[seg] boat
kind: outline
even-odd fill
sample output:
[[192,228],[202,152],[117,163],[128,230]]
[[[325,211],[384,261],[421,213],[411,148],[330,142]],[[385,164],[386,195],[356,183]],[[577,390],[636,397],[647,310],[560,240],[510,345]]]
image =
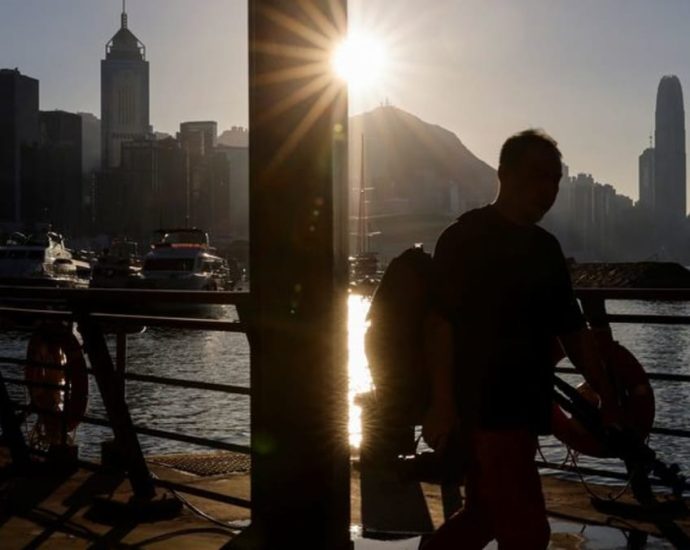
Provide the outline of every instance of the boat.
[[110,246],[102,251],[93,265],[90,283],[90,288],[131,288],[136,286],[141,277],[141,260],[138,254],[138,243],[124,239],[113,239]]
[[[136,288],[163,290],[198,291],[220,291],[231,290],[233,286],[228,263],[225,259],[215,254],[215,249],[210,246],[208,234],[203,230],[196,228],[184,228],[182,229],[161,229],[155,232],[157,240],[151,246],[151,250],[144,256],[140,275],[132,286]],[[153,308],[156,313],[210,316],[217,317],[223,314],[223,307],[211,304],[190,304],[182,302],[158,304]]]
[[201,229],[193,228],[183,229],[163,229],[156,232],[159,238],[152,246],[151,250],[144,258],[138,287],[163,290],[212,291],[230,290],[232,286],[228,261],[214,254],[215,250],[210,247],[208,234]]
[[59,233],[49,231],[37,236],[28,236],[21,233],[13,233],[4,246],[0,246],[0,285],[33,286],[60,288],[85,288],[88,284],[88,265],[74,259],[70,251],[65,247],[63,239]]

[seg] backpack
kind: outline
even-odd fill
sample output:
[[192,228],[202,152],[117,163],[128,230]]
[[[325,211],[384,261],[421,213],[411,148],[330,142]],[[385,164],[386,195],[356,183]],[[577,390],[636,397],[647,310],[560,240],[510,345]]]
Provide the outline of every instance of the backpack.
[[406,250],[390,262],[372,299],[368,315],[369,327],[365,336],[365,349],[376,391],[377,408],[389,419],[400,425],[416,425],[421,424],[430,399],[430,382],[424,359],[424,323],[431,301],[433,258],[420,247],[413,247]]

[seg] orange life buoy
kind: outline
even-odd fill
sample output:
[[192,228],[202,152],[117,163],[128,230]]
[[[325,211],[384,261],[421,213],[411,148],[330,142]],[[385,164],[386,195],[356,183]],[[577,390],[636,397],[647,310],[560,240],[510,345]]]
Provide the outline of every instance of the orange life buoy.
[[[594,332],[602,358],[619,388],[624,420],[627,428],[636,434],[643,440],[649,435],[654,421],[655,411],[654,395],[647,375],[643,367],[630,351],[612,338],[609,331]],[[612,456],[602,445],[580,422],[573,418],[558,405],[554,405],[552,417],[552,432],[558,439],[574,450],[586,455],[603,458]],[[599,405],[599,397],[585,381],[577,387],[578,392],[595,406]]]
[[28,389],[32,406],[36,409],[40,421],[50,442],[58,442],[63,431],[70,432],[76,428],[85,414],[88,398],[88,377],[85,359],[80,344],[72,332],[64,328],[45,327],[39,329],[32,334],[27,347],[27,364],[25,368],[25,379],[29,382]]

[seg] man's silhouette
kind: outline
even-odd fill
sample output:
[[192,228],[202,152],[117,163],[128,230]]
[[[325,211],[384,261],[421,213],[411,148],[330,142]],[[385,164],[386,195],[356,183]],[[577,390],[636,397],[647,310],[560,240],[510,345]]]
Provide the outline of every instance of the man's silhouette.
[[557,239],[537,224],[555,202],[562,173],[561,154],[554,140],[540,131],[528,130],[510,137],[501,148],[498,174],[501,188],[494,204],[465,213],[439,237],[435,252],[436,284],[435,312],[430,319],[428,340],[432,386],[432,404],[424,424],[424,439],[434,448],[442,451],[457,422],[467,439],[466,506],[450,520],[424,545],[425,550],[452,548],[481,549],[494,538],[498,540],[500,550],[539,550],[547,547],[550,533],[538,471],[534,460],[538,435],[549,433],[553,390],[553,345],[558,338],[571,361],[602,398],[604,420],[611,423],[618,419],[616,400],[574,294],[567,266]]

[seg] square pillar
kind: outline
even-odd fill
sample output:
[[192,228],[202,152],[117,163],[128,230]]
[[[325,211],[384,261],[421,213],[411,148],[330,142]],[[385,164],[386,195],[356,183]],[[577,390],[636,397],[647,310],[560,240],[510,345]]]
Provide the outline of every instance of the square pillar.
[[249,0],[250,81],[250,219],[252,484],[252,546],[262,548],[315,548],[342,549],[349,547],[350,497],[348,426],[347,323],[347,95],[345,85],[333,76],[330,64],[331,50],[343,38],[346,27],[346,0]]

